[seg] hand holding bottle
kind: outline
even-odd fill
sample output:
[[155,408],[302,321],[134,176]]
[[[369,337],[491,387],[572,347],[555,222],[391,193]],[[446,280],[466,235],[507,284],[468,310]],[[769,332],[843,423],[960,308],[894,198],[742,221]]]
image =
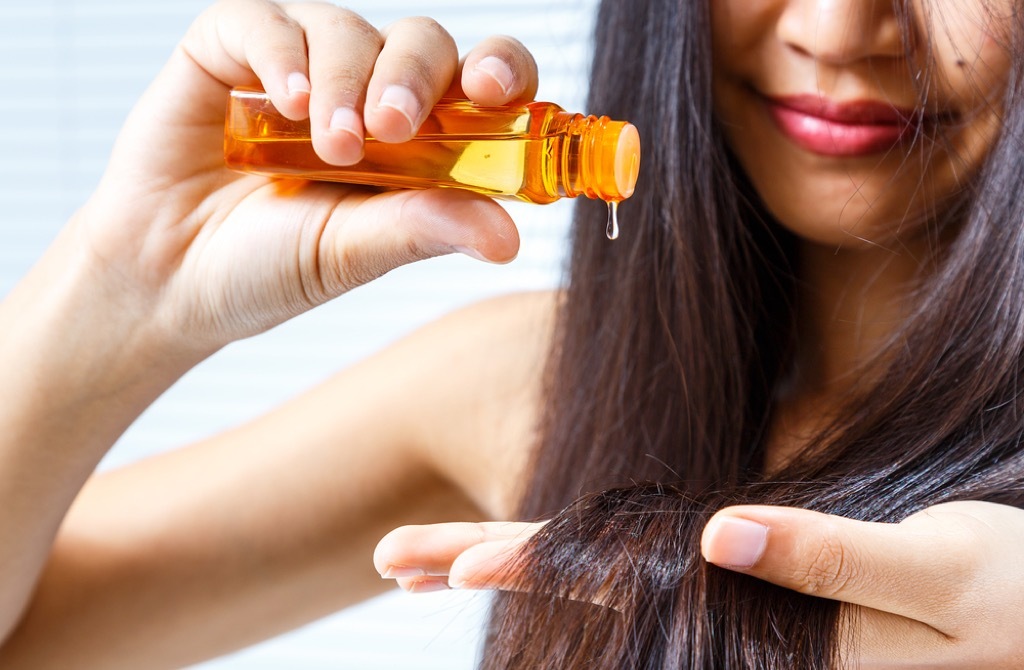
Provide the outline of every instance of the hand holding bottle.
[[227,170],[223,157],[224,115],[231,86],[263,86],[286,115],[312,118],[317,151],[332,164],[358,160],[363,127],[388,142],[409,139],[422,115],[446,92],[460,92],[489,105],[533,96],[537,71],[529,54],[515,41],[498,37],[472,51],[461,68],[453,41],[437,24],[423,18],[400,21],[382,34],[351,12],[326,4],[275,4],[266,0],[224,0],[200,16],[127,120],[100,186],[38,263],[0,305],[0,524],[0,638],[7,636],[22,615],[69,506],[106,451],[145,408],[191,366],[231,340],[255,334],[408,261],[458,250],[498,263],[513,258],[518,248],[518,233],[505,211],[486,197],[455,190],[377,193],[342,185],[281,182]]
[[118,283],[117,291],[159,318],[162,329],[207,350],[258,332],[407,262],[456,250],[499,263],[515,257],[518,235],[506,212],[488,199],[461,192],[375,192],[336,185],[281,182],[233,173],[224,168],[222,149],[224,111],[229,89],[237,85],[262,86],[285,116],[295,119],[310,118],[316,152],[327,162],[342,165],[360,160],[365,131],[386,142],[408,141],[439,97],[459,93],[486,105],[532,98],[538,76],[531,56],[517,41],[495,37],[474,49],[461,64],[453,40],[439,25],[427,19],[403,19],[381,33],[353,13],[327,4],[278,5],[264,0],[233,0],[215,5],[199,18],[127,121],[102,184],[79,218],[82,236],[103,267],[100,274]]

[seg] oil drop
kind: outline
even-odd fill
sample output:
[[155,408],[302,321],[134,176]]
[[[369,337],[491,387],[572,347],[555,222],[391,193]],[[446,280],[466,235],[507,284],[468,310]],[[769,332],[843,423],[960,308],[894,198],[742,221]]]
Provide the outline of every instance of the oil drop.
[[606,235],[609,240],[616,240],[619,236],[619,232],[618,211],[619,201],[610,201],[607,203],[608,207],[608,217],[606,229]]

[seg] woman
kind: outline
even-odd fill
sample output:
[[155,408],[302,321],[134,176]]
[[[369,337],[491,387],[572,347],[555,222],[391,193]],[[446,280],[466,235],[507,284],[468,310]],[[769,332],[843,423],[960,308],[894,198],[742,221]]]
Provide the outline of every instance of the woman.
[[[536,527],[505,527],[512,540],[479,543],[479,532],[404,528],[378,548],[378,565],[421,566],[458,584],[540,592],[506,600],[498,611],[487,661],[495,667],[823,667],[830,664],[1015,667],[1022,657],[1009,610],[1021,595],[1009,544],[1020,543],[1020,510],[977,501],[1022,505],[1021,409],[1016,379],[1021,369],[1020,169],[1018,88],[1020,23],[1010,3],[765,2],[651,3],[603,3],[591,105],[634,120],[658,139],[631,211],[645,228],[625,255],[593,246],[581,226],[553,361],[545,434],[524,499],[522,516],[550,516],[576,492],[646,480],[680,484],[628,488],[587,496],[562,513],[510,563],[510,555]],[[774,590],[692,561],[702,532],[706,559],[794,589],[860,606],[844,608]],[[732,503],[791,505],[899,526],[862,524],[803,511],[742,506],[711,514]],[[565,606],[566,599],[591,600],[615,610],[615,615]],[[990,578],[1012,585],[1009,595],[986,591]]]
[[[1020,35],[1010,4],[934,2],[905,16],[880,2],[715,2],[713,73],[702,46],[713,34],[702,3],[605,3],[605,25],[622,40],[603,53],[608,79],[594,82],[598,102],[641,83],[635,114],[610,103],[600,111],[632,119],[651,137],[644,190],[622,213],[639,226],[630,246],[608,246],[597,227],[578,231],[575,254],[608,264],[599,275],[579,270],[565,296],[519,296],[478,306],[444,320],[252,424],[175,453],[88,481],[89,473],[123,428],[184,370],[233,339],[252,335],[407,261],[460,248],[494,262],[513,258],[518,240],[505,212],[482,197],[451,191],[376,194],[340,186],[281,184],[225,172],[219,155],[223,105],[229,86],[262,84],[285,115],[312,118],[315,148],[328,161],[345,165],[359,158],[364,131],[389,142],[409,139],[433,102],[448,92],[493,105],[533,96],[537,76],[530,57],[514,40],[498,37],[477,47],[460,63],[450,38],[430,20],[400,21],[383,35],[349,12],[326,5],[277,5],[255,0],[220,3],[200,18],[128,120],[103,182],[37,267],[0,307],[4,356],[0,504],[3,514],[1,630],[10,632],[0,654],[5,667],[175,667],[258,640],[381,590],[367,560],[377,539],[397,525],[454,519],[481,520],[552,514],[582,492],[640,479],[682,480],[691,491],[738,486],[814,459],[816,441],[840,444],[832,418],[870,427],[884,424],[871,415],[851,416],[845,400],[861,393],[848,377],[879,390],[891,376],[863,374],[897,324],[917,324],[907,285],[942,286],[949,248],[967,236],[960,195],[988,187],[983,166],[1003,164],[1016,108],[1000,105],[1019,61],[1004,41]],[[890,662],[930,653],[937,662],[1009,666],[1019,658],[1018,585],[1008,558],[1021,545],[1024,522],[1015,508],[980,503],[919,517],[919,526],[870,526],[781,509],[726,509],[705,536],[708,558],[793,586],[865,606],[857,658]],[[455,557],[482,539],[523,536],[520,526],[497,525],[405,530],[377,549],[378,568],[416,589],[440,586]],[[854,552],[847,581],[801,580],[801,565],[835,546]],[[1012,324],[1012,238],[994,241],[1004,262],[980,267],[1001,274],[990,290],[1003,324]],[[985,328],[944,339],[963,344],[976,335],[997,360],[1008,360],[1014,328]],[[991,359],[964,359],[952,379],[974,385]],[[471,563],[457,580],[488,584],[486,563]],[[728,227],[753,212],[777,220],[793,239],[771,224]],[[970,588],[940,598],[950,565]],[[550,350],[553,371],[578,371],[595,360],[594,375],[544,378]],[[880,115],[882,106],[916,108],[923,93],[925,114]],[[885,152],[875,146],[885,124],[901,127]],[[903,435],[919,437],[926,419],[913,414]],[[1013,419],[1013,398],[984,408]],[[909,76],[921,56],[932,57],[926,77]],[[1009,196],[1020,170],[999,170]],[[972,413],[946,404],[935,419]],[[720,128],[740,170],[716,144]],[[825,96],[824,110],[807,107],[807,94]],[[949,319],[978,315],[958,302]],[[732,285],[737,267],[756,283]],[[964,518],[984,529],[964,539]],[[566,593],[601,602],[607,593]],[[558,387],[583,381],[573,395]],[[426,531],[430,544],[408,541]]]

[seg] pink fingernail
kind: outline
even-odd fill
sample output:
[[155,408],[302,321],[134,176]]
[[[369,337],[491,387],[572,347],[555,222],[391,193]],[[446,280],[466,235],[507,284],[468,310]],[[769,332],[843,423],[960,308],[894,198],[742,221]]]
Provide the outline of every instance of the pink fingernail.
[[287,76],[287,91],[289,95],[293,95],[297,93],[303,93],[308,94],[311,90],[311,85],[309,80],[304,73],[294,72]]
[[412,578],[426,576],[426,571],[422,569],[413,567],[392,565],[387,568],[381,575],[383,579]]
[[470,257],[483,262],[492,263],[492,262],[477,250],[470,247],[460,245],[452,246],[452,250],[456,252]]
[[755,565],[763,555],[766,547],[768,530],[767,526],[745,519],[725,516],[714,520],[708,532],[706,560],[722,567],[747,569]]
[[408,584],[407,589],[408,593],[426,593],[450,590],[447,582],[440,580],[419,580]]
[[504,94],[508,96],[514,83],[514,76],[509,66],[502,60],[494,56],[488,56],[480,60],[475,67],[473,71],[479,71],[485,74],[494,80],[501,88]]
[[403,115],[408,121],[410,128],[410,132],[414,132],[418,128],[421,109],[420,104],[411,90],[403,86],[397,85],[391,85],[385,88],[378,102],[378,106],[393,109]]
[[363,133],[361,121],[356,113],[352,108],[346,107],[339,107],[332,114],[329,124],[330,131],[344,132],[348,133],[362,140]]

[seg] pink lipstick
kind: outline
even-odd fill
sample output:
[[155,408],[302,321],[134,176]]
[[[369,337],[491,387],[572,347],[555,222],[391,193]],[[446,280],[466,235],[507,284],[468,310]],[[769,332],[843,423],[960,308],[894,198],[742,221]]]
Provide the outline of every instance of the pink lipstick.
[[924,118],[919,111],[876,101],[834,102],[816,95],[796,95],[791,96],[763,98],[771,117],[783,135],[805,150],[819,155],[833,157],[862,157],[889,151],[922,126]]

